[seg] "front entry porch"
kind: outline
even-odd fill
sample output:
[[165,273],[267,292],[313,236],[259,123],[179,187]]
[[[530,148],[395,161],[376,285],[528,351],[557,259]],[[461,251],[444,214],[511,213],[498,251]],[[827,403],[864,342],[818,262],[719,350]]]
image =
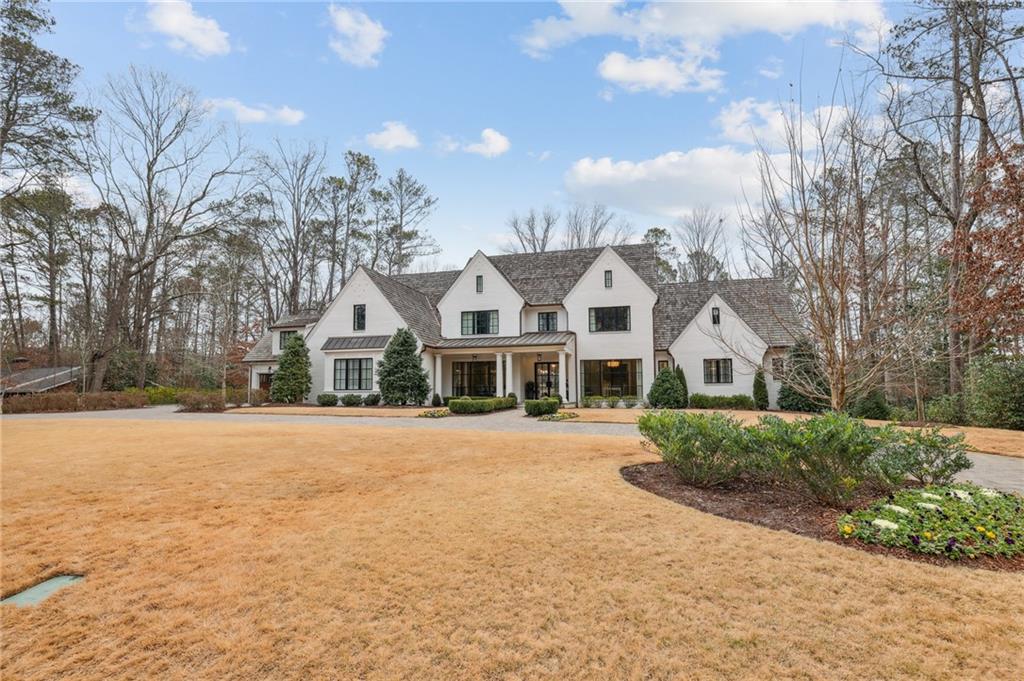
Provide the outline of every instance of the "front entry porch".
[[443,397],[479,397],[502,396],[514,393],[519,401],[560,394],[566,403],[575,402],[575,382],[572,369],[574,365],[574,336],[566,334],[561,343],[518,345],[510,343],[497,347],[489,345],[489,339],[474,339],[480,344],[475,347],[469,344],[470,339],[458,339],[459,347],[435,347],[426,349],[432,356],[433,391]]

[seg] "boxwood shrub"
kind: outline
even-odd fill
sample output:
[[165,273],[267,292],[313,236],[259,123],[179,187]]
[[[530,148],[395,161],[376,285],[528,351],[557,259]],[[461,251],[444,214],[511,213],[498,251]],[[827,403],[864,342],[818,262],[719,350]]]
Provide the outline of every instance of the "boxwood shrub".
[[538,400],[526,400],[524,404],[525,411],[528,416],[541,416],[547,414],[553,414],[557,412],[561,403],[556,397],[546,397]]
[[453,398],[449,399],[447,406],[451,413],[456,414],[472,414],[487,413],[499,410],[513,408],[516,406],[516,397],[471,398],[467,397]]
[[336,406],[338,402],[338,396],[333,393],[322,393],[317,395],[317,403],[321,406]]
[[725,409],[754,410],[756,407],[752,397],[744,394],[724,395],[709,395],[698,393],[692,393],[689,399],[689,407],[695,409]]
[[369,393],[363,397],[363,403],[367,406],[375,406],[379,404],[381,400],[381,396],[380,393]]
[[180,391],[178,395],[179,412],[221,412],[225,410],[226,406],[223,394],[219,391],[200,391]]
[[346,407],[357,407],[363,405],[363,396],[358,394],[346,393],[341,396],[340,399],[341,404]]

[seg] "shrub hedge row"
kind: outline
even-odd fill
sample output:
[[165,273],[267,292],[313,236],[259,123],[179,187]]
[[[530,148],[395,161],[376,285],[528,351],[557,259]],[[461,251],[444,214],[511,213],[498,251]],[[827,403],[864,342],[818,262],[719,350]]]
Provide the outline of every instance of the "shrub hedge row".
[[221,412],[225,410],[226,406],[225,400],[222,392],[217,390],[203,391],[179,391],[178,398],[179,412]]
[[82,411],[135,408],[145,407],[148,403],[145,395],[140,392],[135,393],[111,391],[109,392],[88,393],[58,392],[7,396],[3,401],[3,413],[9,414],[24,413]]
[[471,398],[465,397],[449,399],[447,406],[451,413],[456,414],[471,414],[488,413],[497,410],[515,408],[517,401],[515,395],[507,397],[479,398]]
[[526,400],[524,403],[525,411],[528,416],[540,416],[548,414],[553,414],[557,412],[561,403],[560,399],[556,397],[547,397],[535,400]]
[[728,409],[751,410],[757,409],[755,403],[752,397],[744,394],[724,395],[709,395],[698,393],[692,393],[689,398],[689,407],[695,409]]
[[873,428],[846,414],[830,412],[820,416],[788,422],[776,416],[763,416],[757,425],[746,427],[725,414],[700,414],[661,411],[645,413],[639,420],[640,432],[687,483],[705,487],[726,483],[742,475],[763,478],[778,484],[791,486],[818,502],[834,507],[843,507],[864,490],[891,490],[903,485],[908,477],[926,484],[947,484],[956,473],[971,467],[971,461],[966,457],[963,436],[945,437],[936,429],[928,431],[901,430],[893,427]]

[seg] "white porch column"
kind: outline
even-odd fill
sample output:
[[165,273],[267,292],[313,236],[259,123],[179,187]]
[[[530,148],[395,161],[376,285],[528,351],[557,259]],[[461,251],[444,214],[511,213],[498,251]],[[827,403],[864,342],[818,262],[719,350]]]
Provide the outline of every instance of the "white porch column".
[[496,353],[496,396],[501,397],[505,395],[504,384],[504,376],[502,360],[503,360],[503,353]]
[[510,392],[515,392],[517,396],[517,400],[520,396],[516,378],[515,366],[513,362],[513,352],[509,352],[505,354],[506,360],[506,365],[508,373],[507,377],[506,394]]
[[562,396],[564,402],[568,402],[567,390],[565,388],[568,378],[566,371],[566,351],[558,351],[559,370],[558,374],[559,378],[559,383],[557,393]]
[[441,354],[434,354],[434,392],[443,397],[443,360]]

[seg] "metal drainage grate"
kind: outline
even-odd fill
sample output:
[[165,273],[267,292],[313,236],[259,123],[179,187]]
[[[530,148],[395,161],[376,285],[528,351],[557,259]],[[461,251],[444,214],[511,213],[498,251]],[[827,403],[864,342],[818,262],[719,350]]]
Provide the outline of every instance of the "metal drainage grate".
[[58,575],[1,600],[0,604],[6,605],[10,604],[19,607],[23,607],[35,605],[63,587],[68,586],[84,578],[82,575]]

